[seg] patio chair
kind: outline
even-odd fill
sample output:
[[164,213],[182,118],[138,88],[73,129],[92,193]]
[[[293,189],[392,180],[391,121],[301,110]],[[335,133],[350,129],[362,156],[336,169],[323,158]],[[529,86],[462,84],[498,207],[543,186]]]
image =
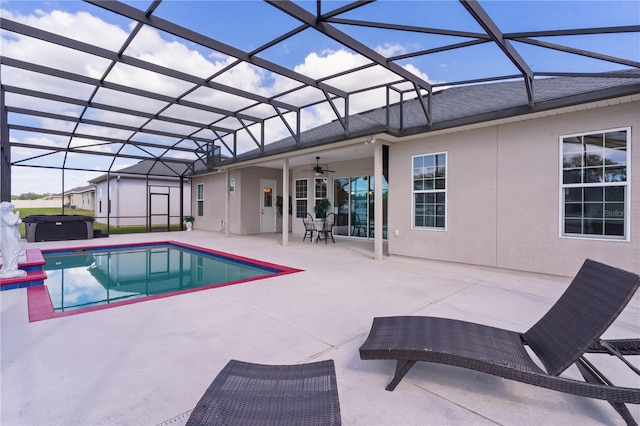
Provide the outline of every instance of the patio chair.
[[201,425],[247,426],[256,425],[341,425],[341,418],[334,362],[330,360],[296,365],[271,365],[255,364],[231,360],[215,378],[192,412],[186,424],[190,426]]
[[305,235],[304,233],[303,242],[308,237],[310,238],[310,242],[313,242],[313,236],[316,229],[314,222],[313,216],[309,213],[307,213],[307,217],[303,218],[303,222],[305,230]]
[[318,235],[316,242],[324,238],[325,244],[327,244],[328,238],[332,238],[333,244],[335,242],[332,231],[333,231],[334,221],[334,213],[329,213],[324,219],[321,229],[317,231]]
[[[417,361],[433,362],[462,367],[561,392],[608,401],[629,425],[637,425],[625,403],[640,404],[640,389],[616,386],[584,357],[584,353],[606,353],[616,356],[640,376],[640,371],[625,359],[623,355],[640,355],[640,339],[600,340],[600,336],[613,322],[628,303],[640,285],[640,277],[635,274],[587,259],[565,292],[544,316],[525,333],[521,333],[459,320],[432,317],[412,316],[384,317],[375,318],[369,335],[360,349],[360,359],[392,359],[397,361],[395,376],[385,389],[392,391]],[[559,376],[574,363],[584,378],[585,382]],[[545,369],[540,368],[528,354],[525,345],[535,353]]]

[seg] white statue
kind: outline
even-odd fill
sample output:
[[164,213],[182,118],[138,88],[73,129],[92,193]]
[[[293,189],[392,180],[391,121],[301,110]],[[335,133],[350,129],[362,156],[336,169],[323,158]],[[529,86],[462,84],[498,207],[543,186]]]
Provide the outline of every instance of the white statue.
[[27,274],[26,271],[18,269],[18,260],[21,252],[20,243],[20,238],[18,226],[21,222],[18,211],[13,212],[15,206],[9,202],[0,202],[0,251],[2,255],[2,261],[3,265],[0,269],[0,278],[9,278],[25,276]]

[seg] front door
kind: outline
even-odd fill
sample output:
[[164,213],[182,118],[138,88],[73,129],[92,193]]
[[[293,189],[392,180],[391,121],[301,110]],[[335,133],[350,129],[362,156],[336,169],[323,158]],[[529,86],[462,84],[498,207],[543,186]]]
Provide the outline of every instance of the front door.
[[261,198],[260,207],[261,211],[260,212],[261,221],[260,230],[261,233],[272,233],[276,231],[276,196],[275,192],[276,180],[271,180],[261,179],[261,190],[260,194]]

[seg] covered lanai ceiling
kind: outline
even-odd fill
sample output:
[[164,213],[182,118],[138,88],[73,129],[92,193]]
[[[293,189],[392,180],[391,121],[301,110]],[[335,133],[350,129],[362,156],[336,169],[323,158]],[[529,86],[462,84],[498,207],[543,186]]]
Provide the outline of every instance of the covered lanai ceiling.
[[[530,111],[536,111],[536,82],[553,76],[577,79],[638,77],[640,70],[640,1],[355,1],[88,1],[51,2],[7,1],[2,3],[1,78],[3,172],[2,197],[7,196],[7,166],[111,172],[144,160],[156,161],[179,176],[216,167],[216,161],[232,162],[247,151],[263,151],[273,142],[293,139],[293,149],[302,145],[301,133],[326,123],[337,123],[341,139],[367,134],[367,128],[353,128],[354,115],[409,100],[417,103],[425,130],[437,126],[433,112],[438,103],[438,90],[495,82],[515,82]],[[402,123],[392,126],[396,137],[414,131]]]

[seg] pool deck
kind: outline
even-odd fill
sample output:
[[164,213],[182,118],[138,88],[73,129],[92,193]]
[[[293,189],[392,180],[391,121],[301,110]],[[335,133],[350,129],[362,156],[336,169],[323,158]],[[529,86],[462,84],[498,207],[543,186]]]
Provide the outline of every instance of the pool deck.
[[[173,240],[300,269],[298,273],[37,322],[28,323],[26,288],[0,291],[1,334],[0,425],[181,425],[217,373],[230,359],[269,364],[292,364],[327,359],[335,360],[343,425],[542,425],[624,424],[618,414],[605,402],[568,395],[464,369],[419,362],[392,393],[384,389],[393,374],[395,362],[383,360],[360,361],[358,352],[375,316],[402,315],[426,315],[458,318],[523,332],[536,322],[560,296],[572,278],[393,256],[373,261],[373,243],[337,239],[335,244],[301,242],[300,236],[290,236],[289,246],[282,246],[280,235],[227,237],[218,233],[196,231],[123,235],[91,240],[36,243],[23,242],[23,248],[53,248]],[[640,292],[604,336],[621,339],[640,336]],[[640,387],[640,379],[612,357],[598,355],[590,358],[616,385]],[[628,405],[636,420],[640,422],[640,405]],[[569,377],[580,377],[573,366],[564,374]],[[630,359],[640,368],[640,356]]]

